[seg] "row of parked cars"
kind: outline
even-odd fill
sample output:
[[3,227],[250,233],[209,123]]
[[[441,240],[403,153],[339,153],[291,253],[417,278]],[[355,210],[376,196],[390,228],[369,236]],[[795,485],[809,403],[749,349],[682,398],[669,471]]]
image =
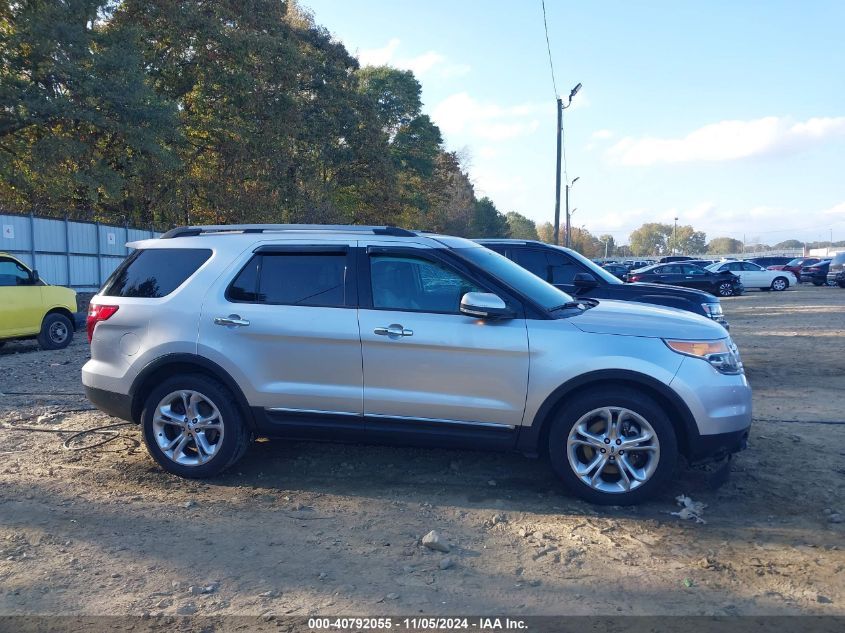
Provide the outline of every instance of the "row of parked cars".
[[637,268],[621,263],[604,263],[603,268],[621,280],[629,282],[644,282],[696,288],[724,297],[741,294],[746,288],[757,288],[764,290],[782,291],[797,283],[808,282],[818,286],[839,284],[837,280],[842,278],[841,269],[845,259],[845,253],[823,260],[817,257],[790,258],[786,257],[762,257],[743,260],[708,260],[684,257],[667,257],[659,262]]

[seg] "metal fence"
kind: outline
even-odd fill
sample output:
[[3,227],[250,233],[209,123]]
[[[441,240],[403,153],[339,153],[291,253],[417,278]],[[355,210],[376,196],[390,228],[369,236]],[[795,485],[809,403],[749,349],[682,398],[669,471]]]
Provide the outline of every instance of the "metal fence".
[[0,214],[0,226],[2,230],[0,237],[0,251],[12,254],[29,266],[38,270],[40,276],[50,283],[70,287],[80,291],[96,291],[131,250],[125,246],[127,242],[157,237],[161,234],[148,230],[89,222],[39,217],[31,215]]

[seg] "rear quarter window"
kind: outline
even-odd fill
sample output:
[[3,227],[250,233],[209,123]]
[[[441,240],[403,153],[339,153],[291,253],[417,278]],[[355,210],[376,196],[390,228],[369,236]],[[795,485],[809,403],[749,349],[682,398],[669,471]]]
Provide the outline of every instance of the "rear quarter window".
[[167,296],[194,274],[210,257],[213,252],[209,249],[185,249],[165,248],[163,249],[146,249],[135,251],[119,266],[105,284],[101,294],[107,296],[147,298],[159,298]]

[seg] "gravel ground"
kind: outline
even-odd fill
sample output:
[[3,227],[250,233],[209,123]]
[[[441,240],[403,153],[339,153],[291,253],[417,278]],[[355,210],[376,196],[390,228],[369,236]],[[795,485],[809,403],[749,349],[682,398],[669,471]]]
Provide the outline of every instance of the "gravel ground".
[[[0,614],[277,615],[342,614],[669,614],[673,615],[794,614],[845,614],[845,494],[845,290],[801,286],[784,293],[754,293],[723,301],[754,390],[755,418],[750,448],[733,461],[729,482],[714,490],[706,472],[683,470],[660,498],[637,508],[595,508],[570,497],[558,486],[545,463],[515,455],[307,443],[257,442],[236,470],[210,482],[185,481],[162,472],[145,453],[135,426],[117,428],[117,437],[98,447],[76,452],[62,448],[72,431],[117,422],[89,408],[80,390],[79,371],[89,352],[82,332],[67,350],[45,353],[29,342],[6,344],[0,356],[0,470]],[[675,496],[683,493],[706,504],[704,525],[674,517]],[[435,528],[449,553],[424,548],[420,539]],[[79,438],[69,445],[76,448],[112,438],[102,435]],[[21,431],[23,425],[62,433]]]

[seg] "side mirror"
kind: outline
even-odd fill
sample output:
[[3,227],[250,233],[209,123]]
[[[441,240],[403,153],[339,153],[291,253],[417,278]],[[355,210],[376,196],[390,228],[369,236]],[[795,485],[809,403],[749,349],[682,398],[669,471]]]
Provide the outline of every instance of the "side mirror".
[[507,307],[504,301],[500,297],[492,293],[470,292],[463,295],[460,307],[460,313],[477,318],[497,319],[512,318],[513,314]]
[[598,283],[594,276],[590,273],[578,273],[574,276],[573,283],[575,287],[585,289],[592,288],[598,285]]
[[33,269],[31,272],[31,282],[33,285],[39,283],[40,279],[40,278],[39,274],[37,270]]

